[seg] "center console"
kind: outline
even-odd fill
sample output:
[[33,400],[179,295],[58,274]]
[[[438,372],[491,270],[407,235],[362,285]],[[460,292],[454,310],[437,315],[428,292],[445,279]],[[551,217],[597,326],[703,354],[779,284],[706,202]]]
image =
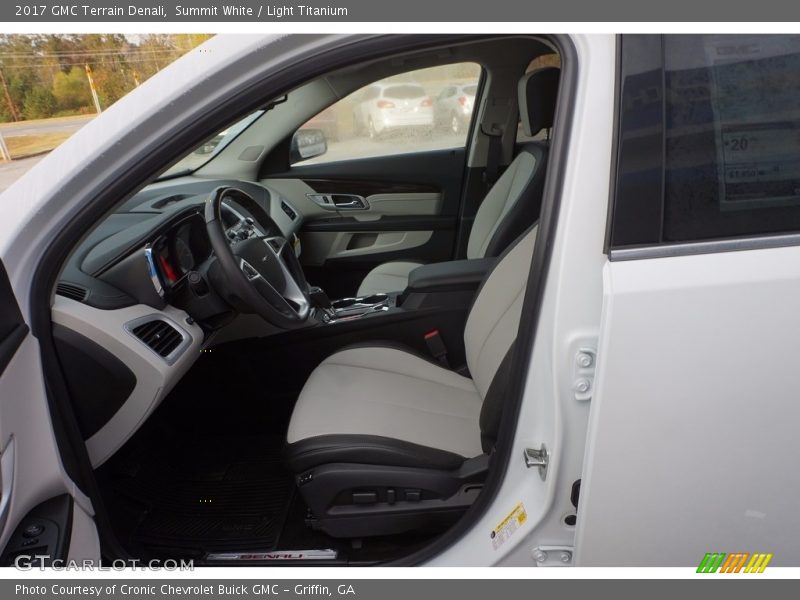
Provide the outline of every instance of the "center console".
[[338,299],[331,302],[331,308],[323,312],[322,321],[326,323],[332,323],[344,320],[348,320],[357,319],[369,315],[379,314],[387,311],[396,306],[397,294],[391,294],[380,293],[367,296]]
[[455,310],[467,310],[486,274],[496,262],[495,258],[452,261],[420,266],[410,273],[408,284],[403,292],[377,293],[365,296],[342,298],[331,301],[321,288],[312,288],[311,299],[317,310],[317,320],[324,324],[333,324],[400,312],[407,312],[438,308],[443,308]]
[[346,347],[359,344],[391,345],[434,360],[463,374],[466,361],[464,342],[465,323],[474,298],[487,273],[497,259],[481,259],[425,265],[414,270],[404,291],[348,297],[331,300],[321,288],[310,288],[309,294],[314,313],[307,326],[270,335],[268,345],[256,336],[249,345],[237,344],[236,349],[256,364],[271,364],[274,371],[289,374],[283,378],[290,382],[306,381],[314,368],[327,358]]

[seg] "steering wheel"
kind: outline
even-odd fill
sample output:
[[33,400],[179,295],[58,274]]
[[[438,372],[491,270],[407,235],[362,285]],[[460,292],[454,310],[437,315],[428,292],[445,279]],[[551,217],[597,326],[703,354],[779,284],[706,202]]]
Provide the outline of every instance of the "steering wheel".
[[[311,304],[306,280],[292,244],[284,238],[278,226],[250,195],[239,189],[231,187],[221,187],[212,192],[206,202],[204,215],[209,239],[229,289],[223,291],[235,297],[254,312],[277,327],[288,329],[305,323],[311,314]],[[244,208],[255,218],[255,222],[249,220],[250,227],[240,229],[240,235],[229,237],[228,230],[222,217],[223,203],[226,199]]]

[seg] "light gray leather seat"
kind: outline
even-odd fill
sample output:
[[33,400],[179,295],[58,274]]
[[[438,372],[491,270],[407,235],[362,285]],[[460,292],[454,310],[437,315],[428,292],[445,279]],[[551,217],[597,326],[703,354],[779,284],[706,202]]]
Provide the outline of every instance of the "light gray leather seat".
[[[473,259],[497,256],[523,231],[535,222],[538,216],[546,166],[547,144],[526,144],[491,189],[479,207],[470,232],[467,249],[467,259]],[[518,100],[523,131],[530,137],[552,126],[555,109],[560,70],[552,66],[527,73],[520,81],[518,87]],[[362,282],[356,294],[360,296],[405,290],[411,272],[424,263],[413,261],[392,261],[380,265],[371,270]]]
[[[330,356],[313,371],[302,390],[290,420],[284,457],[295,474],[301,494],[331,535],[347,537],[404,531],[421,521],[430,527],[432,513],[422,511],[420,498],[428,497],[434,513],[442,516],[453,501],[447,494],[470,476],[462,473],[466,464],[490,451],[499,429],[506,369],[519,325],[524,294],[536,237],[535,225],[508,248],[484,280],[466,322],[464,340],[470,377],[466,377],[411,352],[378,344],[345,349]],[[400,502],[411,489],[418,504]],[[372,505],[366,513],[358,512],[365,497]],[[377,514],[382,506],[390,516]]]

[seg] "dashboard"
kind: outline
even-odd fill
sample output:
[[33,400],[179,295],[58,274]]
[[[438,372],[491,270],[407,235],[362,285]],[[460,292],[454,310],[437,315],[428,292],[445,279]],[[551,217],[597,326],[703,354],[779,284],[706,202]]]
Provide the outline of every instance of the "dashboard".
[[[302,225],[302,216],[289,200],[276,191],[257,183],[233,180],[199,180],[193,177],[182,177],[150,185],[125,202],[90,233],[68,259],[56,291],[95,308],[109,310],[142,304],[161,310],[167,303],[174,302],[189,273],[207,266],[212,253],[203,215],[206,199],[213,190],[221,186],[241,188],[252,200],[249,205],[236,202],[223,207],[222,216],[227,235],[232,239],[255,235],[278,235],[293,240]],[[258,228],[259,218],[268,215],[279,230],[272,232],[263,232]]]
[[[291,200],[265,185],[232,179],[204,180],[189,176],[150,184],[125,201],[99,223],[69,255],[57,283],[52,311],[54,341],[61,361],[70,361],[64,371],[75,401],[75,413],[92,465],[98,467],[136,431],[196,360],[215,334],[234,321],[243,310],[221,294],[226,283],[215,280],[215,272],[221,271],[210,244],[204,214],[208,196],[219,187],[233,187],[245,192],[242,197],[231,193],[220,211],[226,235],[232,242],[254,236],[272,235],[294,240],[304,218]],[[117,383],[102,386],[103,381]]]
[[195,213],[171,228],[167,233],[158,237],[151,245],[151,249],[161,282],[166,286],[171,288],[178,284],[188,273],[207,260],[211,255],[211,247],[205,228],[205,222],[199,214]]
[[[285,196],[260,184],[232,180],[202,180],[189,176],[152,184],[124,202],[92,230],[69,256],[58,281],[52,311],[54,340],[61,360],[69,362],[64,371],[74,399],[76,416],[92,465],[98,467],[130,437],[192,365],[214,334],[236,317],[239,309],[217,293],[216,282],[199,290],[197,282],[214,281],[215,266],[219,266],[213,254],[204,217],[205,204],[210,192],[222,186],[240,188],[247,196],[232,198],[221,210],[225,234],[232,242],[253,236],[276,235],[293,240],[302,223],[302,215]],[[126,385],[100,385],[102,381],[122,382]],[[259,222],[277,230],[263,231]]]

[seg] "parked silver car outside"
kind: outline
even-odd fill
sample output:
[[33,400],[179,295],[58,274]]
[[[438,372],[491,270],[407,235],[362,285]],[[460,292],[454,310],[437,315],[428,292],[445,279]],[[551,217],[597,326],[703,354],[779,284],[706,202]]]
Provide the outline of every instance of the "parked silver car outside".
[[477,82],[458,85],[451,85],[444,88],[437,97],[434,106],[434,118],[436,127],[449,128],[454,134],[458,134],[469,124],[478,87]]

